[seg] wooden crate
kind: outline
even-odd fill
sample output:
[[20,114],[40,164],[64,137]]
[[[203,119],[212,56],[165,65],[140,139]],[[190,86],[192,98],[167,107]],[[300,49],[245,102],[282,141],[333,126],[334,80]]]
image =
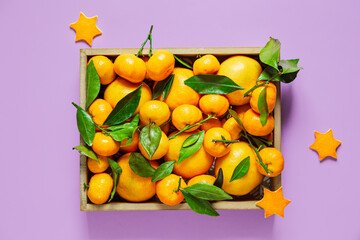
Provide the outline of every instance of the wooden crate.
[[[80,207],[81,211],[128,211],[159,210],[189,210],[189,207],[185,202],[172,207],[159,202],[151,201],[141,203],[119,202],[115,202],[98,205],[92,204],[87,197],[87,192],[84,188],[84,183],[88,184],[90,174],[87,168],[87,158],[84,156],[80,156]],[[199,54],[212,54],[216,56],[221,60],[229,57],[233,55],[245,55],[257,59],[262,48],[260,47],[230,47],[228,48],[163,48],[160,50],[167,50],[180,57],[187,58],[195,58]],[[88,48],[86,49],[80,49],[80,106],[85,109],[86,99],[86,70],[87,62],[92,56],[99,55],[103,55],[113,59],[119,55],[125,53],[137,54],[138,48],[122,48],[96,49]],[[242,200],[220,201],[213,203],[213,207],[218,210],[251,209],[261,209],[254,204],[259,200],[251,200]],[[274,136],[274,147],[280,150],[281,140],[281,113],[280,90],[280,84],[276,82],[277,92],[277,99],[274,111],[273,113],[275,121]],[[268,179],[270,180],[269,186],[270,190],[277,190],[281,185],[281,174],[278,177]],[[144,55],[148,55],[148,49],[143,50]],[[153,49],[154,52],[161,49]],[[81,140],[81,144],[85,143]]]

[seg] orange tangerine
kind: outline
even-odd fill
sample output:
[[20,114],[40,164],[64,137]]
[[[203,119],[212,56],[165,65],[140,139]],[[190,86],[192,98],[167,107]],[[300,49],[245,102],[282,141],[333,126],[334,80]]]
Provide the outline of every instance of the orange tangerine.
[[269,115],[267,122],[264,127],[261,123],[260,120],[260,115],[252,110],[253,109],[250,109],[244,113],[243,125],[246,131],[251,134],[255,136],[265,136],[269,134],[273,131],[274,127],[274,119],[272,115]]
[[146,65],[149,78],[155,81],[161,81],[167,78],[172,72],[174,68],[175,64],[175,59],[173,55],[173,54],[168,51],[164,50],[161,50],[157,51],[151,56]]
[[204,148],[207,153],[214,157],[221,157],[227,154],[230,150],[230,149],[227,144],[220,142],[213,142],[213,140],[231,140],[231,136],[229,132],[223,128],[211,128],[205,133],[203,143]]
[[[162,134],[159,145],[152,157],[151,160],[156,160],[161,158],[168,152],[169,148],[169,142],[165,133],[163,131]],[[150,158],[146,151],[140,141],[138,145],[139,147],[139,149],[144,157],[149,160],[150,160]]]
[[96,132],[95,135],[93,142],[92,148],[95,153],[102,156],[111,156],[118,152],[120,148],[120,142],[115,141],[110,135],[108,136],[101,132]]
[[260,173],[265,176],[274,177],[278,176],[283,170],[284,166],[284,160],[283,156],[281,152],[275,148],[271,147],[267,147],[259,151],[259,154],[264,164],[266,164],[268,168],[271,172],[270,171],[268,175],[264,168],[257,161],[257,168]]
[[[199,108],[195,107],[195,106],[187,104],[183,104],[174,109],[172,113],[172,122],[175,127],[179,130],[183,130],[186,126],[190,125],[190,126],[203,120],[202,117],[202,113]],[[201,126],[199,125],[196,126],[191,128],[185,131],[186,132],[190,132],[195,130],[199,128]]]
[[195,75],[200,74],[216,74],[218,71],[220,67],[220,64],[217,58],[213,55],[205,55],[195,61],[193,65],[193,71]]
[[[272,83],[270,81],[266,89],[266,100],[268,108],[269,113],[271,113],[273,110],[275,106],[276,100],[276,95],[277,93],[276,86]],[[255,112],[260,113],[258,107],[258,102],[259,96],[261,92],[265,87],[266,86],[262,86],[257,88],[252,92],[250,102],[251,107]],[[261,83],[263,82],[259,82],[259,84]]]
[[96,71],[100,79],[101,84],[106,85],[110,84],[116,77],[116,75],[114,69],[114,65],[112,61],[108,58],[104,56],[95,56],[91,58],[90,58],[88,62],[93,61]]
[[211,94],[207,95],[205,95],[200,98],[199,102],[199,106],[201,110],[204,114],[215,114],[219,116],[221,116],[226,113],[229,107],[229,102],[227,98],[221,95]]
[[180,186],[181,188],[185,188],[188,186],[182,178],[181,181],[179,176],[174,174],[170,174],[170,175],[161,180],[159,180],[156,184],[156,194],[161,202],[167,205],[172,206],[176,205],[180,203],[184,200],[184,197],[180,190],[179,192],[178,190],[179,182],[180,179]]
[[149,86],[145,83],[136,83],[138,84],[131,83],[126,80],[121,78],[118,78],[106,87],[104,94],[104,99],[114,108],[119,101],[125,97],[125,96],[134,91],[142,84],[143,84],[140,101],[135,113],[138,113],[141,106],[146,102],[151,100],[152,98],[152,92]]
[[214,184],[214,183],[216,179],[214,176],[204,174],[202,175],[196,176],[190,179],[188,183],[188,186],[195,185],[193,184],[199,183],[203,183]]
[[105,171],[109,167],[109,163],[107,157],[98,155],[97,157],[98,157],[99,162],[94,159],[90,158],[88,158],[87,165],[89,170],[93,173],[101,173]]
[[140,58],[132,54],[125,53],[120,55],[115,59],[114,66],[114,71],[121,77],[133,83],[138,83],[142,82],[145,78],[146,74],[146,65],[144,61]]

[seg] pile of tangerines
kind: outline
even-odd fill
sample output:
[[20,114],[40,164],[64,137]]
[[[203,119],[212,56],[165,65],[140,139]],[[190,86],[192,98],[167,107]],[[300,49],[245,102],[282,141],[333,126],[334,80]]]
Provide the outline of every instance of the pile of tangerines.
[[[234,196],[246,195],[263,181],[264,176],[275,177],[283,171],[284,161],[281,152],[271,146],[273,139],[274,117],[270,114],[265,125],[261,124],[258,103],[260,93],[265,86],[259,87],[252,91],[250,96],[244,97],[244,93],[254,86],[262,71],[262,67],[255,59],[240,55],[232,56],[220,63],[215,55],[200,56],[193,62],[192,69],[184,67],[175,67],[176,61],[173,54],[164,50],[158,50],[150,57],[139,57],[133,54],[122,54],[112,61],[107,56],[95,56],[91,58],[104,89],[103,98],[97,98],[87,109],[95,124],[103,129],[109,127],[103,124],[119,101],[142,85],[141,97],[133,117],[138,116],[140,120],[137,128],[130,139],[119,141],[114,140],[111,135],[97,128],[91,149],[96,153],[98,160],[88,158],[88,168],[93,174],[89,182],[88,197],[94,204],[103,204],[108,200],[114,184],[113,179],[107,172],[109,165],[108,157],[122,155],[116,160],[122,170],[116,190],[120,197],[131,202],[144,202],[156,196],[163,203],[172,206],[181,203],[185,198],[179,189],[199,183],[213,184],[219,176],[219,170],[222,169],[222,181],[221,188],[227,193]],[[234,91],[228,94],[200,94],[183,82],[197,74],[210,74],[226,76],[245,89]],[[154,169],[158,168],[160,163],[175,161],[171,174],[155,182],[149,177],[138,176],[129,165],[130,154],[135,152],[142,154]],[[151,158],[139,139],[140,128],[151,124],[161,127],[161,139]],[[178,163],[181,148],[193,142],[184,144],[189,137],[204,131],[201,146],[190,156]],[[153,100],[153,88],[174,74],[171,87],[165,99],[161,96]],[[273,111],[276,99],[276,86],[269,81],[266,91],[266,100],[269,113]],[[247,171],[239,178],[232,179],[236,168],[246,158],[250,159]],[[248,142],[250,136],[254,140],[266,143],[260,147],[253,141]],[[236,116],[229,114],[229,109],[236,113]],[[214,166],[214,171],[208,171]]]

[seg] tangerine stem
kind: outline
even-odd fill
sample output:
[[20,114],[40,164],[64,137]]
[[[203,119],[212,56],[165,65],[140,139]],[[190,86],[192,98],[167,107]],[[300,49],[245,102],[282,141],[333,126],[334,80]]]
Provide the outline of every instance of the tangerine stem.
[[275,75],[264,82],[260,84],[257,84],[247,91],[244,95],[244,97],[246,97],[254,90],[259,87],[269,83],[269,82],[273,80],[277,77],[281,76],[282,74],[281,70],[280,72],[279,72]]
[[179,180],[179,181],[177,189],[174,190],[175,194],[176,193],[180,190],[181,185],[181,181],[182,177],[180,175]]
[[205,122],[211,119],[216,119],[216,116],[214,115],[209,115],[207,118],[199,122],[192,125],[186,125],[185,128],[184,128],[172,136],[167,139],[170,140],[174,138],[181,133],[196,126],[200,125]]
[[151,57],[152,45],[151,47],[152,41],[152,40],[149,39],[153,38],[151,37],[153,26],[152,24],[148,35],[146,39],[143,43],[140,49],[136,55],[138,57],[140,53],[143,56],[142,52],[144,47],[148,40],[149,40],[150,40],[150,45],[149,57]]
[[271,171],[272,174],[272,171],[268,169],[267,165],[263,163],[262,159],[261,158],[258,150],[254,147],[249,138],[247,135],[242,134],[242,136],[244,136],[247,140],[250,146],[255,152],[258,158],[258,160],[257,160],[259,163],[264,169],[269,176]]
[[211,141],[215,143],[219,142],[226,143],[230,143],[228,144],[232,143],[236,143],[240,141],[241,140],[222,140],[212,139]]
[[244,97],[247,97],[251,92],[257,88],[266,84],[266,82],[259,84],[257,84],[246,92],[244,95]]

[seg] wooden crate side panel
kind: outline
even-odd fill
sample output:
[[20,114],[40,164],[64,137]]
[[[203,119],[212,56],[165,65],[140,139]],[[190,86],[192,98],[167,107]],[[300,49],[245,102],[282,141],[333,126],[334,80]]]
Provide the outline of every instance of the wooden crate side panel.
[[[226,55],[242,54],[247,55],[258,55],[262,48],[260,47],[223,47],[219,48],[157,48],[152,50],[155,52],[158,50],[167,50],[174,54],[186,56],[195,56],[198,54],[203,54]],[[82,49],[87,56],[103,55],[108,56],[117,56],[124,53],[136,54],[140,48],[106,48],[100,49],[102,48],[95,49],[89,48],[87,49]],[[148,54],[149,50],[148,48],[144,48],[143,52],[144,56]]]
[[[276,104],[275,102],[274,115],[275,124],[274,131],[274,147],[281,151],[281,91],[280,82],[276,82],[275,84],[277,89]],[[271,177],[270,186],[270,187],[272,191],[276,190],[281,187],[281,174],[276,177],[272,178]]]
[[[84,183],[88,184],[88,179],[87,160],[86,156],[82,155],[80,155],[80,209],[83,211],[87,209],[88,204],[87,193],[87,189],[84,189]],[[86,75],[87,59],[86,50],[85,52],[82,48],[80,51],[80,105],[84,110],[86,106]],[[80,144],[82,145],[86,145],[83,141],[80,136]]]
[[[123,203],[112,203],[100,205],[92,204],[87,204],[85,211],[146,211],[169,210],[191,210],[187,203],[182,203],[175,206],[168,206],[164,204],[158,203],[131,203],[125,202]],[[260,208],[255,205],[256,201],[220,201],[212,203],[213,207],[217,210],[255,210]]]

